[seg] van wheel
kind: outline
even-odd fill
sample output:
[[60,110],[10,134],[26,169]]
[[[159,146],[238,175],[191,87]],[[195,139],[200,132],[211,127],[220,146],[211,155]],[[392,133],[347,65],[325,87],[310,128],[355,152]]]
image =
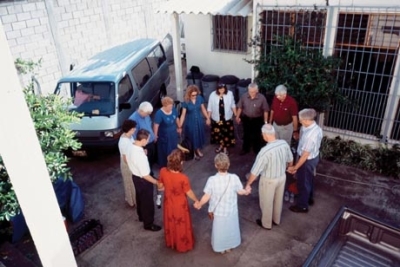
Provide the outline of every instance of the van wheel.
[[162,107],[162,103],[161,101],[166,95],[167,97],[167,94],[165,86],[163,85],[160,90],[159,93],[159,97],[157,105],[158,107]]

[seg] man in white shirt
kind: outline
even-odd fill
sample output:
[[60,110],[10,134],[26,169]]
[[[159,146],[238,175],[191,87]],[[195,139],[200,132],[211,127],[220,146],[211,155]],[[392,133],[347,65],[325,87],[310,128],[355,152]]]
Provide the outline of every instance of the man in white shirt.
[[322,129],[315,123],[316,111],[313,109],[304,109],[299,112],[299,119],[302,126],[300,132],[300,138],[297,150],[299,158],[295,166],[288,168],[288,172],[293,174],[296,173],[297,181],[297,185],[299,193],[296,205],[290,207],[289,209],[294,212],[308,212],[308,206],[314,204],[313,193],[314,195],[314,175],[319,159],[319,150],[323,136]]
[[150,135],[148,131],[144,129],[142,129],[137,132],[135,141],[128,153],[127,159],[129,168],[132,173],[133,180],[136,190],[137,213],[140,221],[143,222],[144,229],[152,231],[157,231],[162,230],[160,226],[153,224],[154,220],[154,208],[153,185],[160,187],[160,183],[150,175],[150,168],[147,156],[143,148],[147,145]]

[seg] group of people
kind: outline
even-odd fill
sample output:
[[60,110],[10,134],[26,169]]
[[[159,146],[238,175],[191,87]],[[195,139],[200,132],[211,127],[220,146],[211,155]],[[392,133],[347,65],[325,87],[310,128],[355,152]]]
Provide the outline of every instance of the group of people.
[[[150,118],[153,108],[149,102],[143,102],[138,109],[123,125],[119,145],[121,156],[121,171],[124,183],[126,201],[131,206],[136,206],[139,219],[146,230],[158,231],[162,228],[154,223],[154,185],[164,193],[163,218],[166,245],[183,253],[194,248],[194,238],[188,198],[194,202],[193,206],[198,210],[209,201],[208,212],[213,221],[211,244],[215,252],[225,253],[240,245],[241,241],[239,223],[237,196],[251,194],[251,184],[259,177],[259,200],[262,217],[255,222],[264,229],[272,229],[272,225],[280,225],[283,199],[287,172],[296,175],[299,193],[296,204],[289,208],[294,212],[307,212],[309,206],[314,203],[314,189],[313,182],[315,169],[318,162],[322,131],[315,121],[316,113],[314,109],[304,109],[298,112],[296,101],[288,95],[286,87],[282,85],[278,86],[270,109],[265,97],[259,93],[257,84],[251,83],[248,87],[248,92],[242,96],[236,106],[232,93],[225,84],[218,84],[216,91],[210,95],[207,108],[197,86],[191,85],[187,88],[180,116],[175,108],[173,99],[169,97],[162,98],[162,106],[155,114],[153,123]],[[211,142],[216,143],[214,163],[218,173],[208,178],[200,201],[190,187],[189,179],[183,172],[184,153],[177,148],[179,137],[182,132],[191,139],[196,159],[205,156],[201,150],[205,143],[204,124],[211,126]],[[244,187],[237,175],[229,172],[230,163],[228,149],[235,144],[234,119],[243,125],[243,143],[240,155],[245,155],[252,149],[257,155]],[[299,158],[295,161],[290,146],[292,137],[299,140],[297,154]],[[159,179],[155,178],[151,168],[156,160],[160,168]]]

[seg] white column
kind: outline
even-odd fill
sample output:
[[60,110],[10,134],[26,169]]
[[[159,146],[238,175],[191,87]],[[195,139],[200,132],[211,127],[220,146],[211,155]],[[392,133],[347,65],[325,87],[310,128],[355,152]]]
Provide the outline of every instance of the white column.
[[[257,20],[259,19],[258,8],[259,4],[257,0],[254,0],[253,3],[252,23],[252,40],[255,40],[256,37],[259,33],[257,25]],[[252,59],[254,63],[257,58],[257,48],[254,44],[251,49],[252,51]],[[257,74],[255,70],[255,64],[252,64],[251,75],[251,79],[253,82]]]
[[176,83],[176,90],[177,100],[182,101],[183,101],[183,83],[181,55],[180,31],[179,19],[179,15],[175,12],[171,15],[172,25],[173,50],[174,63]]
[[77,266],[63,221],[62,217],[50,179],[34,127],[17,75],[2,24],[0,22],[0,83],[2,87],[0,91],[0,153],[3,159],[19,202],[22,209],[29,229],[43,266],[48,267],[72,267]]

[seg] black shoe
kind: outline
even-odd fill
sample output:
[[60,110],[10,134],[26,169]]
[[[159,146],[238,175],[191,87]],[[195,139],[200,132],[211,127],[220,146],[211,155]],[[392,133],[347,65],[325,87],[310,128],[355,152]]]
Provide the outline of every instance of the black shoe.
[[301,213],[306,213],[308,212],[308,208],[302,208],[295,205],[296,206],[290,206],[289,208],[292,212]]
[[314,205],[314,199],[309,199],[308,203],[310,206]]
[[159,226],[154,224],[149,227],[144,227],[145,230],[154,231],[154,232],[156,231],[160,231],[162,228]]
[[246,154],[250,152],[248,151],[243,150],[241,151],[240,151],[239,155],[241,156]]
[[272,220],[272,224],[276,226],[278,226],[278,224],[273,221]]
[[257,219],[256,221],[257,225],[258,225],[264,229],[271,230],[271,228],[267,228],[263,227],[261,220],[262,219]]

